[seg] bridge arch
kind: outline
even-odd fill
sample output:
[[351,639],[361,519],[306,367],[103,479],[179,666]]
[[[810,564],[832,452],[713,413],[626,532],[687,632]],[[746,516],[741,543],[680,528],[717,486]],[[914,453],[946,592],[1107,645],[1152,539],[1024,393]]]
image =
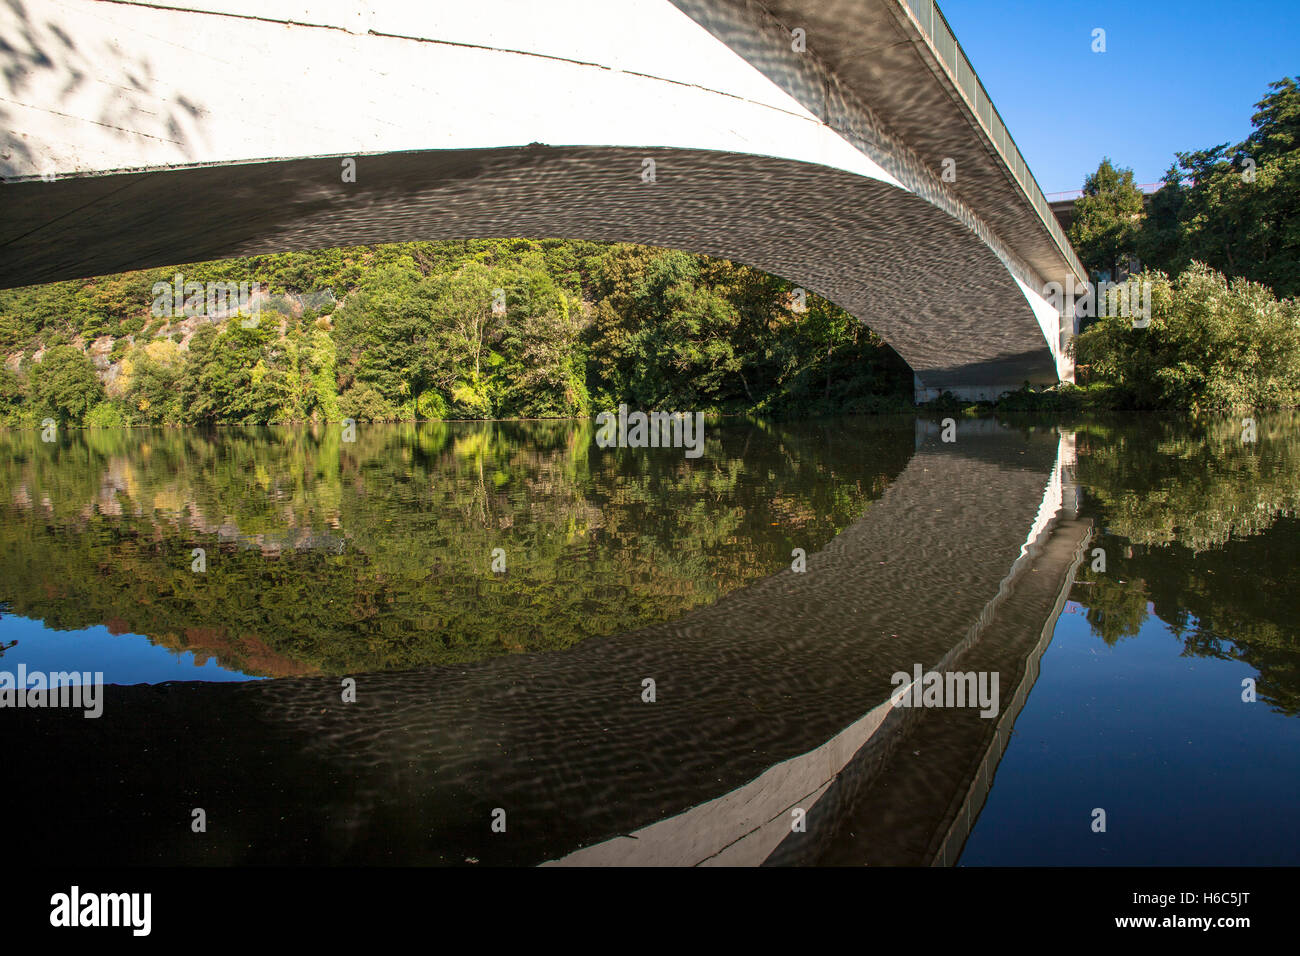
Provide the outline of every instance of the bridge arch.
[[[2,16],[9,104],[0,110],[5,207],[0,216],[0,285],[15,285],[231,256],[377,242],[500,236],[582,238],[666,246],[745,262],[823,295],[870,325],[909,362],[927,393],[947,389],[975,397],[1070,376],[1059,346],[1059,316],[1038,293],[1044,279],[868,110],[848,100],[822,63],[791,50],[788,31],[762,6],[728,0],[535,4],[488,0],[458,10],[389,0],[341,0],[304,9],[292,0],[181,0],[167,4],[70,0],[51,11],[11,4]],[[356,160],[356,182],[343,182],[341,164]]]

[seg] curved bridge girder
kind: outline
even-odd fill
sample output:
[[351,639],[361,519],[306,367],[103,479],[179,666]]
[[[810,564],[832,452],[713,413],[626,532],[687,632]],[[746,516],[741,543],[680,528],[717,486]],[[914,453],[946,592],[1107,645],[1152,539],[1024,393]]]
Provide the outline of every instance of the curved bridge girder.
[[[445,238],[554,237],[633,242],[687,250],[746,263],[818,292],[865,321],[897,350],[929,387],[957,387],[974,382],[1015,385],[1056,381],[1050,354],[1029,308],[991,324],[1008,301],[1024,297],[992,251],[962,224],[921,198],[881,181],[806,163],[756,156],[687,150],[539,146],[512,149],[444,150],[359,157],[357,183],[341,183],[339,158],[208,167],[7,186],[6,225],[14,229],[51,216],[55,221],[7,244],[0,282],[38,275],[100,274],[175,263],[180,248],[187,262],[343,245]],[[639,175],[644,157],[656,162],[656,183],[643,183]],[[107,217],[115,224],[110,234],[101,227]]]

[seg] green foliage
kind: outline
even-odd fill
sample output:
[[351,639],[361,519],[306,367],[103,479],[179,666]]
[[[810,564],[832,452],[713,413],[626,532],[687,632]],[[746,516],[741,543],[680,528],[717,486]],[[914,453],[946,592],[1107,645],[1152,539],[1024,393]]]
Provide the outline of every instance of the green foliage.
[[585,362],[579,339],[582,329],[578,317],[571,312],[568,298],[545,268],[540,257],[528,257],[505,276],[506,308],[510,321],[504,324],[497,351],[501,361],[493,365],[494,392],[498,393],[500,414],[511,417],[541,418],[582,416],[588,414],[590,402],[585,381]]
[[735,328],[736,316],[723,294],[701,283],[698,260],[688,254],[621,246],[605,261],[596,281],[598,305],[591,351],[598,377],[598,387],[607,394],[645,408],[698,408],[715,403],[728,374],[740,368],[732,345],[725,333]]
[[1261,282],[1283,297],[1300,295],[1300,89],[1293,78],[1273,82],[1252,117],[1253,133],[1242,142],[1177,153],[1177,162],[1166,171],[1162,186],[1154,195],[1135,235],[1129,227],[1132,195],[1105,173],[1108,162],[1090,179],[1113,183],[1109,194],[1125,198],[1104,204],[1099,198],[1086,196],[1076,204],[1076,217],[1088,210],[1087,224],[1081,225],[1077,217],[1069,235],[1088,268],[1109,267],[1100,264],[1114,253],[1136,253],[1147,266],[1176,276],[1196,260],[1230,276]]
[[1095,173],[1087,177],[1082,197],[1074,203],[1074,215],[1068,235],[1081,261],[1090,273],[1105,271],[1118,276],[1120,268],[1134,252],[1143,211],[1143,198],[1135,183],[1131,169],[1116,170],[1109,158],[1104,158]]
[[315,329],[310,336],[310,352],[308,360],[311,371],[312,398],[315,408],[314,417],[329,422],[338,421],[343,417],[339,408],[336,371],[336,349],[331,337],[324,329]]
[[1152,285],[1153,312],[1151,328],[1134,329],[1127,317],[1104,318],[1088,326],[1075,344],[1081,378],[1107,390],[1097,401],[1128,408],[1203,408],[1292,405],[1300,401],[1300,356],[1297,352],[1297,304],[1291,299],[1300,294],[1300,88],[1291,78],[1273,82],[1252,118],[1253,132],[1243,143],[1180,153],[1144,212],[1130,170],[1116,170],[1107,158],[1088,180],[1068,235],[1091,273],[1117,270],[1132,255],[1145,262]]
[[223,332],[210,325],[200,329],[189,342],[189,356],[180,380],[182,400],[188,421],[199,424],[232,423],[267,423],[275,418],[275,408],[267,401],[277,382],[263,386],[269,371],[266,360],[271,338],[269,330],[263,327],[247,329],[232,323]]
[[342,417],[367,422],[389,422],[398,420],[399,416],[397,409],[373,386],[367,383],[358,383],[347,390],[338,400],[338,406]]
[[102,401],[89,411],[85,417],[84,424],[86,428],[121,428],[126,422],[122,413],[116,404],[106,401]]
[[1098,534],[1091,546],[1104,549],[1107,570],[1093,572],[1088,561],[1081,565],[1072,596],[1087,606],[1092,630],[1108,644],[1135,635],[1153,610],[1183,642],[1186,654],[1246,662],[1259,671],[1259,695],[1282,712],[1300,715],[1300,632],[1294,611],[1294,595],[1300,583],[1300,523],[1294,518],[1300,503],[1300,417],[1292,411],[1258,415],[1256,442],[1243,442],[1240,417],[1204,416],[1192,420],[1145,416],[1086,422],[1077,434],[1077,479],[1084,488],[1084,516],[1092,519]]
[[90,409],[100,402],[104,394],[104,389],[89,358],[79,350],[69,345],[61,345],[48,349],[30,373],[32,403],[41,413],[48,414],[61,422],[80,423]]
[[415,402],[414,411],[414,417],[419,420],[441,420],[448,417],[448,408],[446,402],[438,392],[430,390],[421,394]]
[[118,386],[123,396],[122,403],[131,422],[138,424],[179,424],[182,420],[180,382],[183,372],[184,358],[175,344],[168,340],[161,340],[133,349],[123,364],[122,381]]
[[598,303],[588,338],[594,405],[609,407],[623,400],[641,407],[697,408],[782,414],[794,409],[815,414],[836,409],[859,411],[874,398],[910,395],[912,373],[896,354],[854,318],[818,296],[807,294],[803,312],[794,311],[790,284],[747,267],[695,258],[683,253],[624,246],[614,248],[596,273],[592,292]]
[[1182,176],[1179,242],[1175,253],[1179,261],[1197,260],[1232,275],[1263,282],[1285,297],[1300,294],[1300,153],[1296,150],[1300,111],[1300,88],[1290,77],[1270,84],[1270,92],[1258,103],[1252,122],[1255,131],[1241,144],[1178,154]]
[[1300,302],[1277,299],[1265,286],[1242,279],[1231,280],[1202,264],[1196,263],[1172,282],[1162,273],[1146,272],[1128,281],[1149,284],[1151,291],[1151,321],[1149,327],[1134,328],[1131,318],[1115,316],[1100,319],[1074,341],[1075,355],[1083,373],[1116,389],[1130,408],[1220,408],[1240,406],[1274,407],[1300,404]]
[[[338,427],[73,431],[46,445],[33,430],[0,433],[0,575],[13,611],[59,629],[102,624],[254,674],[353,673],[454,663],[510,653],[556,649],[668,619],[788,566],[792,547],[819,548],[862,513],[901,470],[914,449],[910,425],[839,422],[829,429],[709,426],[708,468],[675,455],[628,457],[595,445],[595,427],[589,421],[359,425],[355,442],[344,444]],[[491,576],[485,562],[495,546],[512,556],[508,575]],[[209,574],[189,571],[193,547],[207,549]]]
[[[109,394],[128,424],[240,424],[315,421],[582,417],[623,402],[646,408],[788,414],[890,410],[908,405],[912,376],[903,361],[859,322],[817,295],[807,295],[807,309],[794,310],[789,283],[748,267],[668,250],[577,241],[508,239],[413,243],[249,257],[0,292],[0,339],[27,350],[111,335]],[[155,282],[172,289],[179,273],[185,282],[259,283],[270,293],[254,329],[235,319],[150,315]],[[26,364],[1,412],[7,421],[27,420],[36,409],[25,380]],[[305,309],[298,297],[333,289],[341,303]],[[79,403],[76,422],[104,396],[100,392]]]
[[22,414],[27,398],[24,382],[18,375],[12,372],[7,367],[0,366],[0,425],[16,425],[20,423]]

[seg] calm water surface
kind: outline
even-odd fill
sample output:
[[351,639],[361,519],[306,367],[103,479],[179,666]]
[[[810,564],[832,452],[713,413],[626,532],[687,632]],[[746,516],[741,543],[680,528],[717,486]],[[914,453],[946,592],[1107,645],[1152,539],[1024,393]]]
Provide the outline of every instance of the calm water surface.
[[[646,863],[825,864],[1216,864],[1300,862],[1300,647],[1295,600],[1300,554],[1300,418],[1262,417],[1255,442],[1242,441],[1240,421],[1137,418],[1049,427],[964,421],[952,444],[924,420],[859,418],[798,423],[710,422],[701,459],[673,449],[598,449],[590,422],[363,426],[350,444],[332,428],[72,432],[47,445],[34,433],[0,432],[0,670],[103,672],[104,716],[92,721],[69,709],[0,709],[0,735],[21,775],[4,800],[28,821],[31,846],[122,862]],[[917,666],[1000,675],[997,717],[966,709],[888,708],[893,674]],[[201,840],[187,826],[200,805],[213,823]],[[504,834],[491,830],[497,809],[510,819]],[[806,829],[791,828],[791,808],[805,811]],[[1095,809],[1106,810],[1106,832],[1093,832]]]

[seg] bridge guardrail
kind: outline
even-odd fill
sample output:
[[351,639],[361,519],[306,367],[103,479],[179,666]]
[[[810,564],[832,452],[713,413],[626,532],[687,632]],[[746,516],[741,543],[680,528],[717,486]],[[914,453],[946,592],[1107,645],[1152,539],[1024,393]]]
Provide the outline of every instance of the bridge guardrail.
[[934,0],[897,0],[909,11],[957,89],[961,92],[973,114],[993,143],[1070,266],[1079,276],[1086,277],[1087,272],[1082,265],[1051,210],[1048,202],[995,107],[943,15]]

